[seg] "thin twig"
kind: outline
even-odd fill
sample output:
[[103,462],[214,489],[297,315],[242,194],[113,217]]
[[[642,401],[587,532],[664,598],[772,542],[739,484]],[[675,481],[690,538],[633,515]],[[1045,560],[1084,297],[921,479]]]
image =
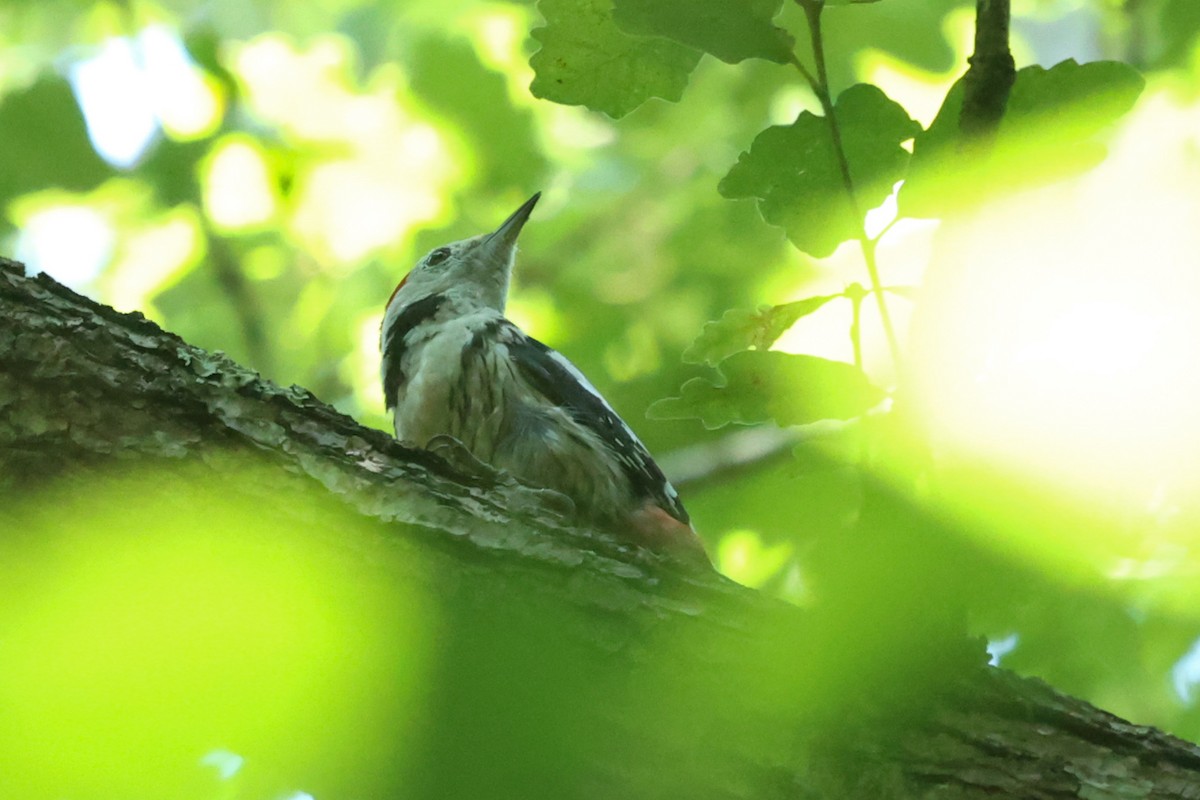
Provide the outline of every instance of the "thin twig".
[[852,283],[843,294],[852,302],[852,319],[850,331],[854,357],[854,365],[860,369],[864,368],[861,342],[861,311],[862,301],[867,293],[859,283]]
[[813,91],[814,95],[820,96],[821,92],[817,80],[812,73],[794,53],[791,54],[790,63],[797,69]]
[[879,231],[873,239],[877,243],[882,240],[887,233],[899,222],[901,218],[899,214],[897,214]]
[[[807,17],[816,72],[814,91],[822,107],[829,129],[834,152],[853,215],[859,222],[858,239],[893,363],[898,373],[901,369],[902,355],[898,340],[884,294],[880,289],[881,285],[876,254],[876,242],[867,235],[862,223],[864,215],[859,205],[832,99],[830,94],[821,27],[821,13],[824,7],[824,0],[797,0]],[[812,83],[811,74],[804,71],[806,78]]]

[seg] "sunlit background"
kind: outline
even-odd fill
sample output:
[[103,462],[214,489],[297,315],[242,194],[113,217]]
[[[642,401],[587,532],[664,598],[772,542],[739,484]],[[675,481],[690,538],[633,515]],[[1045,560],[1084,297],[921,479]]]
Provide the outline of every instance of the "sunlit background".
[[[722,200],[715,186],[757,133],[816,105],[792,72],[759,61],[730,66],[704,58],[680,104],[653,100],[621,120],[532,97],[529,31],[543,23],[533,4],[476,0],[77,3],[0,1],[0,250],[102,302],[147,316],[196,345],[225,352],[282,385],[297,383],[368,425],[387,428],[378,381],[378,332],[383,306],[395,284],[429,247],[491,228],[535,190],[545,195],[523,237],[509,316],[578,363],[669,467],[688,473],[682,493],[718,565],[728,576],[803,605],[820,601],[821,569],[859,513],[855,470],[783,456],[724,471],[712,448],[754,448],[737,430],[705,431],[697,421],[645,420],[645,408],[703,371],[679,360],[704,323],[728,310],[840,292],[866,278],[855,246],[818,262],[799,253],[747,203]],[[863,304],[864,366],[881,385],[892,385],[929,459],[918,494],[980,558],[970,617],[996,663],[1035,675],[1117,713],[1200,741],[1200,196],[1200,17],[1185,0],[1122,5],[1101,0],[1017,1],[1013,46],[1019,64],[1118,58],[1145,70],[1149,84],[1137,106],[1108,137],[1109,157],[1094,171],[992,200],[955,220],[895,220],[895,198],[871,213],[885,284],[922,287],[919,299],[888,297],[905,342],[906,369],[895,370],[871,303]],[[307,749],[322,736],[297,709],[315,682],[342,685],[380,679],[367,664],[338,662],[338,633],[371,616],[368,601],[334,587],[311,593],[322,568],[301,550],[279,562],[245,541],[220,558],[184,533],[166,548],[117,533],[61,559],[60,545],[22,539],[3,548],[0,623],[0,745],[27,767],[24,779],[0,774],[0,796],[91,797],[124,790],[146,726],[180,728],[150,749],[174,770],[195,769],[192,797],[246,797],[230,787],[256,765],[243,754],[286,729]],[[834,84],[874,81],[926,126],[969,55],[973,3],[940,1],[839,9],[827,19]],[[775,348],[851,361],[851,305],[843,301],[801,320]],[[230,591],[190,621],[201,638],[175,642],[173,607],[143,608],[183,576]],[[223,707],[161,718],[154,698],[200,695],[229,679],[228,709],[259,701],[260,719],[223,728]],[[303,663],[276,682],[269,662],[244,653],[222,661],[214,637],[262,644],[271,659]],[[365,701],[352,695],[328,713],[343,736]],[[66,741],[65,731],[113,720],[96,738]],[[435,622],[427,618],[404,633],[417,652]],[[58,795],[59,770],[95,777]],[[236,531],[248,509],[231,509],[223,524]],[[126,694],[141,698],[123,717],[115,707]],[[278,797],[309,798],[311,787],[299,786]],[[42,512],[26,509],[27,519],[54,528]],[[100,669],[72,670],[99,653]]]

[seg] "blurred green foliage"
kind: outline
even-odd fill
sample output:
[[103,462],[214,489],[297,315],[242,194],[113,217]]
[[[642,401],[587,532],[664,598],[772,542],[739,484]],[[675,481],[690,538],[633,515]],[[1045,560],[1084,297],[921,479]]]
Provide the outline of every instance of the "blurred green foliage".
[[[680,16],[682,4],[618,0],[328,0],[0,2],[0,198],[5,249],[117,308],[142,311],[195,344],[225,351],[282,384],[299,383],[367,424],[387,428],[376,378],[378,319],[395,282],[430,247],[492,227],[535,189],[546,194],[523,238],[510,315],[578,364],[659,455],[726,440],[720,425],[774,419],[783,425],[862,415],[889,388],[901,420],[869,418],[783,447],[797,455],[706,475],[681,488],[698,527],[727,573],[826,614],[829,625],[862,626],[893,646],[912,622],[961,608],[973,633],[1017,643],[1002,662],[1134,719],[1200,740],[1200,666],[1183,660],[1200,636],[1196,489],[1200,474],[1188,449],[1200,434],[1164,397],[1192,405],[1196,307],[1170,304],[1194,293],[1177,254],[1192,252],[1194,100],[1200,93],[1195,3],[1018,2],[1015,48],[1023,65],[1055,51],[1052,30],[1084,31],[1094,50],[1022,68],[990,162],[958,158],[956,82],[969,51],[970,2],[839,4],[823,14],[827,72],[858,205],[848,203],[821,103],[791,64],[791,45],[811,65],[803,13],[795,2],[695,2],[696,14]],[[890,298],[907,361],[892,364],[874,305],[846,287],[871,283],[855,239],[876,247],[884,284],[925,282],[910,323],[907,301]],[[902,497],[905,523],[889,534],[870,505],[880,478]],[[135,141],[141,116],[150,131],[127,162],[102,151],[102,126],[117,126],[116,142]],[[1143,321],[1181,351],[1152,343],[1128,350]],[[1079,374],[1092,381],[1080,395],[1054,395],[1057,380]],[[1130,64],[1145,69],[1149,87],[1123,133],[1114,133],[1143,88]],[[911,216],[946,220],[942,239],[906,223]],[[110,90],[83,92],[80,70],[90,64]],[[1169,364],[1150,378],[1134,369],[1166,351]],[[1076,349],[1057,357],[1061,319]],[[179,58],[164,53],[148,30],[177,43]],[[1061,196],[1031,194],[1045,185],[1069,186]],[[1150,456],[1121,446],[1153,442]],[[1025,340],[1045,322],[1050,339]]]

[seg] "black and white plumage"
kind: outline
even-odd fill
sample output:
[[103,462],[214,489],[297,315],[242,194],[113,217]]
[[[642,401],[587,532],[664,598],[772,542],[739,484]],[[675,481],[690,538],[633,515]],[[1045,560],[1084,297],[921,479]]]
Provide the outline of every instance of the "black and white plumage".
[[397,287],[389,301],[381,328],[382,375],[386,406],[393,412],[396,437],[423,447],[438,437],[452,436],[477,459],[534,486],[551,489],[570,498],[580,519],[617,531],[634,532],[648,547],[698,554],[704,553],[676,492],[639,439],[584,376],[565,357],[525,333],[503,316],[518,236],[540,195],[534,195],[493,232],[438,247],[425,256]]

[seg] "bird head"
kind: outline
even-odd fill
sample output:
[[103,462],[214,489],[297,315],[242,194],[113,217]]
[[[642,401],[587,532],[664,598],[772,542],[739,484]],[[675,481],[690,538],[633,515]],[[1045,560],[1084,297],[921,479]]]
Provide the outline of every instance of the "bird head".
[[540,197],[540,192],[535,194],[515,211],[494,231],[441,246],[427,253],[397,286],[388,302],[386,315],[391,316],[412,303],[435,294],[446,294],[480,306],[503,312],[516,251],[516,242],[519,234]]

